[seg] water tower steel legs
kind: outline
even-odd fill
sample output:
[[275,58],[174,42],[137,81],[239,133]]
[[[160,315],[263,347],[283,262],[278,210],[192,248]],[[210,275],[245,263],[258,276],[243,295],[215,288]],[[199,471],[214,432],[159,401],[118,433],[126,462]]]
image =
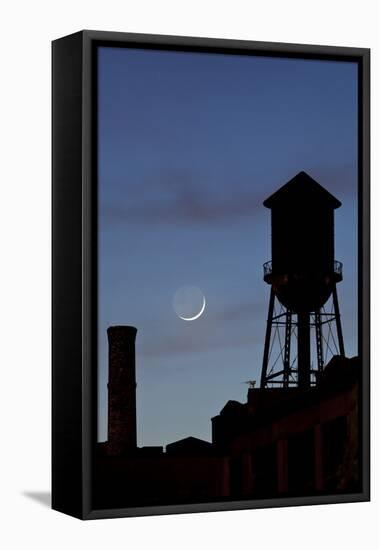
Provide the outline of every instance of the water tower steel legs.
[[269,306],[267,322],[266,328],[265,343],[264,348],[263,361],[261,375],[260,387],[265,387],[266,385],[267,370],[269,358],[269,354],[271,337],[272,324],[275,299],[275,294],[273,289],[271,286],[270,293]]
[[324,365],[324,356],[323,345],[322,324],[322,320],[319,309],[315,314],[316,341],[317,355],[318,375],[323,371]]
[[283,387],[288,387],[289,383],[290,369],[291,365],[290,364],[291,339],[292,327],[292,313],[288,310],[286,311],[285,330],[285,337],[284,356],[283,367],[284,365]]
[[341,320],[338,299],[336,285],[334,285],[333,290],[333,299],[335,319],[336,320],[337,334],[340,354],[341,356],[345,356],[344,342],[343,340]]
[[[316,384],[324,368],[325,358],[324,352],[332,353],[329,343],[329,338],[323,334],[323,325],[329,326],[330,331],[333,323],[336,331],[338,344],[332,339],[335,344],[335,353],[345,356],[345,353],[337,292],[335,286],[332,293],[333,310],[329,312],[319,310],[312,312],[300,312],[296,314],[282,306],[281,312],[275,313],[276,294],[271,286],[262,368],[260,384],[261,388],[278,385],[284,388],[296,386],[306,388]],[[275,339],[280,343],[280,360],[271,361],[271,367],[269,367],[273,344]],[[297,335],[297,365],[293,366],[296,359],[291,361],[291,339]],[[315,337],[316,368],[312,368],[312,349],[311,340]],[[284,329],[284,343],[281,341],[279,331]],[[314,328],[315,336],[311,336]]]
[[310,342],[310,316],[309,312],[299,312],[297,316],[298,318],[298,387],[306,388],[310,386],[310,367],[311,363]]

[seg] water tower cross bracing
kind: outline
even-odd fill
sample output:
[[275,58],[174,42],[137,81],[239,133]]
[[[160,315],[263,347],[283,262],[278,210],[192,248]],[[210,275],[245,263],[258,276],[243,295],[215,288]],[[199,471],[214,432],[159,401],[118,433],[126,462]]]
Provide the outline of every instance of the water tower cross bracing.
[[316,384],[328,355],[345,355],[337,291],[337,285],[342,279],[342,264],[334,259],[334,210],[342,206],[339,201],[305,172],[301,172],[262,203],[271,210],[271,236],[272,260],[264,264],[264,280],[271,286],[260,387],[308,387]]

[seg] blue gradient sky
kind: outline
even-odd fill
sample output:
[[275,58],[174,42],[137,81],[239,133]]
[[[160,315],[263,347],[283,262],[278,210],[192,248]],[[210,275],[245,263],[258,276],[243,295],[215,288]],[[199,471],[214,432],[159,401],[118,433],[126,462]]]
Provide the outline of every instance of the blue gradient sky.
[[[126,49],[103,47],[99,49],[99,157],[99,440],[106,440],[107,406],[107,326],[117,324],[136,325],[138,445],[160,445],[191,435],[210,440],[211,420],[229,399],[246,401],[247,386],[241,382],[260,377],[269,289],[262,279],[262,264],[270,258],[270,213],[261,202],[298,172],[303,169],[344,203],[336,213],[336,258],[344,263],[344,279],[338,288],[347,356],[357,354],[357,66],[353,63]],[[176,290],[183,285],[200,286],[208,302],[204,315],[192,323],[178,319],[171,304]]]

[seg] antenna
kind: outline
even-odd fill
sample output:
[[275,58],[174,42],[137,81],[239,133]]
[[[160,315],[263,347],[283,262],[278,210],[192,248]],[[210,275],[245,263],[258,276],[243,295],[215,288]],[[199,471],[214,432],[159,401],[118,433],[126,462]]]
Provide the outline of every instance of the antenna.
[[250,385],[249,386],[249,390],[250,389],[254,388],[256,384],[256,380],[248,380],[241,383],[246,384]]

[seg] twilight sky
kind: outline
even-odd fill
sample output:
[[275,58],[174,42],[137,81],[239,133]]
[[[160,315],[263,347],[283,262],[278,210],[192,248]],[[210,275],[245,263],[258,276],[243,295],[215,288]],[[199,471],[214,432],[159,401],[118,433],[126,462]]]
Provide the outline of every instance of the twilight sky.
[[[242,382],[260,377],[269,291],[262,277],[262,264],[270,258],[270,213],[261,202],[302,169],[343,202],[335,215],[335,257],[344,263],[344,280],[338,287],[346,352],[348,356],[357,354],[357,67],[354,63],[100,47],[98,60],[99,178],[99,370],[98,374],[99,440],[107,439],[107,326],[118,324],[137,326],[136,354],[138,445],[163,445],[190,435],[211,440],[211,417],[216,415],[229,399],[246,401],[247,386]],[[200,287],[208,302],[203,316],[188,323],[178,318],[173,308],[174,294],[183,285]]]

